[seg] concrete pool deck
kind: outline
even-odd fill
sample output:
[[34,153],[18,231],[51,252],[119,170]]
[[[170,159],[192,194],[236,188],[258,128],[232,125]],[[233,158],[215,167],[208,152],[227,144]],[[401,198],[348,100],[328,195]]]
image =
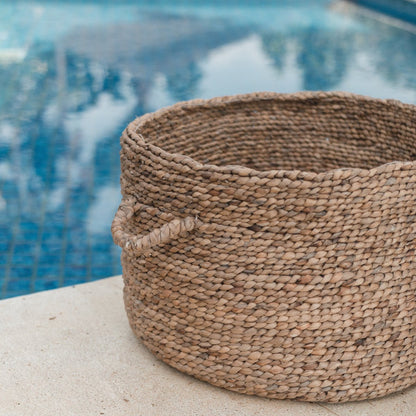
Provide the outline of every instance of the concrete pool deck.
[[57,415],[64,416],[106,415],[165,416],[186,415],[207,416],[253,415],[272,416],[280,415],[289,416],[414,416],[416,411],[416,387],[376,400],[343,404],[316,404],[286,401],[270,400],[242,395],[217,388],[180,373],[154,358],[132,333],[127,321],[122,300],[122,280],[120,276],[94,282],[0,301],[0,416],[34,415],[39,416]]

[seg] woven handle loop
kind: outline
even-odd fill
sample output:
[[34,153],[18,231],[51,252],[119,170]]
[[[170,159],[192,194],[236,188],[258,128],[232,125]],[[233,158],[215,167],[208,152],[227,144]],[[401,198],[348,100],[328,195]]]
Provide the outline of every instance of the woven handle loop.
[[125,225],[132,216],[139,210],[145,206],[132,197],[123,199],[113,221],[111,229],[115,243],[124,249],[138,254],[159,244],[163,244],[173,240],[182,233],[193,230],[200,222],[196,218],[188,216],[180,219],[176,218],[144,235],[135,235],[125,231]]

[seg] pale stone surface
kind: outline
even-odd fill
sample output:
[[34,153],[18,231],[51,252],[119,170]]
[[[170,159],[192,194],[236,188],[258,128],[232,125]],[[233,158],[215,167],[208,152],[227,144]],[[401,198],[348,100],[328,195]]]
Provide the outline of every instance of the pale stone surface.
[[368,401],[350,403],[346,404],[325,404],[325,407],[340,416],[416,416],[416,387],[413,387],[402,392],[396,393],[380,399]]
[[196,415],[201,416],[252,416],[256,415],[313,416],[349,415],[358,416],[408,416],[415,415],[416,403],[416,388],[379,400],[358,403],[334,405],[315,404],[270,400],[241,395],[217,388],[180,373],[154,358],[134,336],[129,328],[122,301],[122,282],[120,276],[92,283],[0,301],[0,416],[38,416],[133,415],[154,416]]

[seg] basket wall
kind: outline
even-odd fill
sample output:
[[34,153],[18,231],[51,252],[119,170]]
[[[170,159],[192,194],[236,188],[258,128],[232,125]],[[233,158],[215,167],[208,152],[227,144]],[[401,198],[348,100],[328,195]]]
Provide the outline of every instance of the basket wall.
[[122,183],[123,202],[112,232],[123,237],[117,240],[123,247],[122,259],[126,310],[133,330],[151,351],[173,367],[218,386],[244,393],[272,398],[335,402],[375,398],[404,388],[416,382],[416,280],[415,275],[416,199],[416,111],[415,107],[394,101],[376,100],[345,93],[305,93],[286,95],[263,93],[182,103],[135,120],[124,132],[121,141]]

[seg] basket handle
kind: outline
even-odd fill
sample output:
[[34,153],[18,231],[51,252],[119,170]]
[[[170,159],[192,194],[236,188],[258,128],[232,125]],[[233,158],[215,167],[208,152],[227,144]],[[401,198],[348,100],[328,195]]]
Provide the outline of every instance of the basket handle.
[[173,240],[185,231],[191,231],[197,226],[200,221],[196,218],[190,216],[183,218],[176,218],[144,235],[137,235],[129,233],[124,230],[124,226],[133,215],[145,205],[139,202],[133,197],[123,198],[112,224],[111,229],[114,241],[117,245],[128,251],[132,251],[138,254],[156,245],[166,243]]

